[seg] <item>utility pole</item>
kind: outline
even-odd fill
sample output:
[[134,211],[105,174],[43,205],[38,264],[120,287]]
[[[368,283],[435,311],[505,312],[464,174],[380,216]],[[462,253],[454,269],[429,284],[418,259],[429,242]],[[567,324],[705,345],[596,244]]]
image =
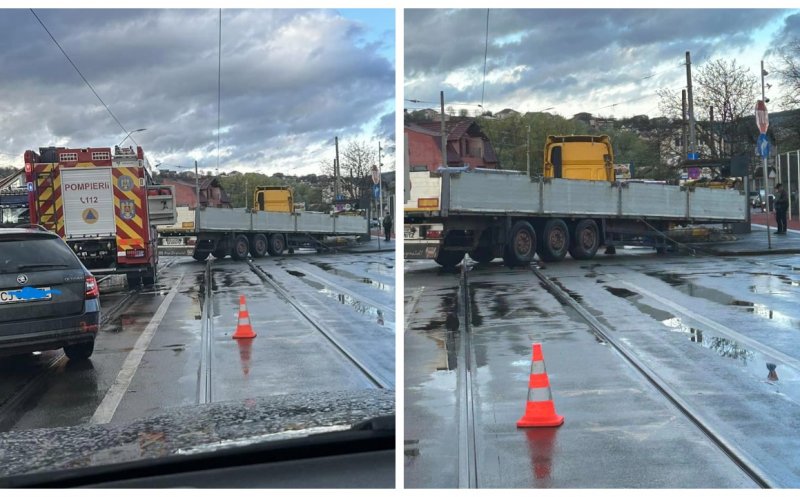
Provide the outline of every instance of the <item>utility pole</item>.
[[[771,249],[771,238],[770,215],[769,192],[768,169],[767,162],[768,158],[764,155],[763,161],[764,199],[766,207],[766,220],[768,240],[768,249]],[[761,80],[762,98],[765,121],[766,124],[763,130],[759,130],[766,136],[768,121],[767,119],[765,89],[764,78],[767,73],[764,69],[764,64],[762,59],[761,64]]]
[[714,135],[714,117],[713,106],[710,106],[709,111],[710,116],[709,120],[710,130],[710,139],[711,155],[713,158],[717,158],[716,151]]
[[685,160],[688,156],[687,128],[687,97],[685,88],[682,92],[682,152],[682,156]]
[[695,128],[695,118],[693,108],[692,80],[691,77],[691,63],[690,52],[686,51],[687,90],[689,121],[689,133],[690,151],[695,154],[697,150]]
[[[378,180],[379,202],[379,214],[380,212],[379,221],[383,228],[383,223],[384,215],[382,199],[383,196],[382,191],[382,163],[381,161],[382,149],[379,141],[378,144]],[[378,244],[380,251],[380,244],[381,240],[379,235]],[[386,234],[384,231],[384,237]]]
[[530,135],[531,131],[530,122],[527,127],[527,134],[526,139],[527,147],[527,151],[526,153],[527,157],[526,162],[527,160],[527,174],[530,179],[531,174],[530,157]]
[[334,201],[338,200],[340,194],[339,173],[339,158],[338,139],[338,135],[335,138],[335,151],[334,174],[334,195],[335,193]]
[[196,210],[200,208],[200,196],[199,183],[198,164],[196,160],[195,161],[195,171],[196,193]]
[[442,163],[442,167],[447,167],[447,160],[446,145],[447,141],[445,121],[444,106],[444,92],[440,90],[441,121],[441,143]]

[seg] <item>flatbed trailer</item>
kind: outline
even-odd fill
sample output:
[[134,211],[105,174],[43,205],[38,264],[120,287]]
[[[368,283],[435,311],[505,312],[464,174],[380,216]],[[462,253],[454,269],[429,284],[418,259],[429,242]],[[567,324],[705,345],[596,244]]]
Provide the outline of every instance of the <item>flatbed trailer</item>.
[[202,207],[194,211],[194,231],[190,234],[197,237],[193,256],[197,260],[205,260],[210,254],[220,259],[228,255],[237,260],[246,258],[248,254],[256,258],[271,255],[280,255],[286,250],[292,251],[297,248],[310,247],[322,250],[326,248],[322,239],[331,236],[358,236],[368,234],[368,221],[365,215],[338,213],[334,214],[308,211],[276,212],[238,208],[228,208]]
[[537,253],[543,261],[559,261],[569,253],[575,259],[592,259],[600,246],[607,246],[607,253],[613,253],[615,244],[648,245],[662,252],[671,244],[665,232],[676,226],[695,224],[719,224],[745,222],[747,214],[747,200],[741,191],[729,189],[716,189],[636,182],[580,180],[557,178],[532,178],[521,172],[460,168],[442,168],[435,172],[410,172],[411,195],[404,212],[405,257],[411,259],[434,259],[443,266],[455,266],[467,252],[479,262],[487,262],[501,256],[509,266],[529,263]]

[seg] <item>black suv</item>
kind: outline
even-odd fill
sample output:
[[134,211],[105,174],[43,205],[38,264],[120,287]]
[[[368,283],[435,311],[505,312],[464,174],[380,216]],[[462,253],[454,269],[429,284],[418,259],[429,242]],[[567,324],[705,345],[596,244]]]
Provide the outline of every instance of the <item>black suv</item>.
[[100,320],[99,286],[96,280],[74,253],[56,234],[36,226],[21,228],[0,228],[0,355],[10,355],[62,348],[69,359],[84,359],[91,356]]

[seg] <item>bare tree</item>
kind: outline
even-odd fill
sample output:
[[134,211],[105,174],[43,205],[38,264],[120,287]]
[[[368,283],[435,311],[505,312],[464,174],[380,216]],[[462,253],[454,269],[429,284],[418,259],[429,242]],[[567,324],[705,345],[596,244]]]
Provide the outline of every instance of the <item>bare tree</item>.
[[[698,145],[713,157],[734,155],[752,149],[751,136],[753,131],[746,126],[744,117],[752,114],[754,103],[757,97],[758,80],[747,68],[737,65],[735,60],[729,61],[717,59],[700,66],[694,75],[694,105]],[[665,89],[658,92],[660,98],[659,109],[664,116],[672,119],[673,128],[676,132],[680,130],[682,115],[682,99],[681,92]],[[673,141],[670,146],[670,152],[682,157],[680,141]],[[714,126],[710,121],[712,107],[713,108]]]
[[[346,143],[340,143],[340,177],[341,193],[346,197],[352,199],[359,199],[367,193],[366,189],[372,184],[371,177],[371,170],[373,165],[377,165],[377,144],[372,145],[365,142],[351,141]],[[320,162],[325,173],[333,176],[333,159]]]
[[786,91],[783,98],[787,107],[796,107],[800,106],[800,38],[794,38],[777,50],[780,58],[780,64],[776,70],[781,79]]

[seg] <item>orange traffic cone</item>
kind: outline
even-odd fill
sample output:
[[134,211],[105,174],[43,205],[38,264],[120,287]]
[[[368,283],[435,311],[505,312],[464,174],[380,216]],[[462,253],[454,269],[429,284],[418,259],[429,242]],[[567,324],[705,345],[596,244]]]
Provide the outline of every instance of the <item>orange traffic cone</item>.
[[246,306],[245,298],[242,294],[240,297],[240,307],[237,327],[232,337],[233,339],[252,338],[256,337],[256,333],[253,331]]
[[533,344],[533,354],[529,384],[528,398],[525,413],[517,423],[517,428],[534,427],[553,427],[563,425],[564,417],[557,414],[554,405],[550,388],[549,379],[546,373],[541,344]]

